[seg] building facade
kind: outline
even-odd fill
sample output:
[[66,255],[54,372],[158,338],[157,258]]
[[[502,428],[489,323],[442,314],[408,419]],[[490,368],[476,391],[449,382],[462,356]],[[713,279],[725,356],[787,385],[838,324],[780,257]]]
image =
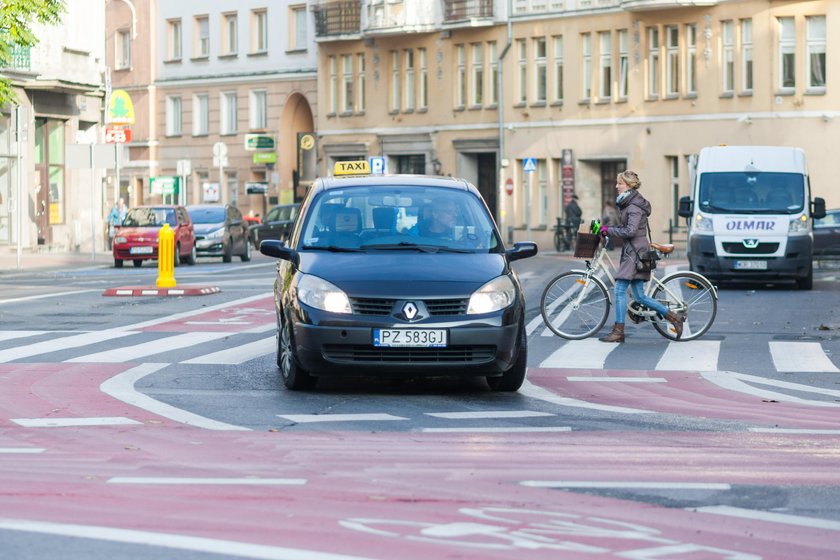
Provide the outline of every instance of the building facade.
[[831,207],[840,205],[840,191],[829,184],[831,155],[824,147],[840,136],[840,76],[837,72],[840,47],[829,39],[826,31],[840,22],[840,3],[823,0],[788,2],[773,0],[706,1],[700,7],[677,0],[523,0],[404,0],[398,3],[364,0],[357,2],[321,2],[313,5],[319,53],[319,115],[317,123],[322,174],[340,159],[385,155],[390,171],[450,174],[467,178],[480,188],[504,233],[517,240],[529,237],[546,249],[552,246],[552,227],[572,194],[577,194],[586,220],[600,217],[605,202],[615,197],[615,174],[630,167],[641,175],[644,195],[653,202],[653,237],[665,241],[673,225],[678,225],[677,200],[689,192],[689,157],[710,144],[759,144],[801,146],[808,155],[813,196],[823,196]]

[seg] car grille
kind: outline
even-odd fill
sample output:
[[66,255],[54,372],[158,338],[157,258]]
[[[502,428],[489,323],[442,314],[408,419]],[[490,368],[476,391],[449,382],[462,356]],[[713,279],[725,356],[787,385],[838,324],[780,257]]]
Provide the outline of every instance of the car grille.
[[771,254],[776,252],[779,247],[779,243],[775,242],[769,242],[759,243],[755,248],[748,248],[739,242],[723,242],[722,245],[725,252],[736,254]]
[[496,346],[452,346],[445,348],[378,348],[370,346],[350,345],[326,345],[323,350],[324,357],[333,362],[379,364],[416,363],[459,364],[477,364],[489,362],[495,359],[496,351]]
[[[352,311],[356,314],[363,315],[375,315],[386,316],[391,314],[396,301],[395,299],[363,298],[350,298]],[[431,316],[443,316],[462,315],[466,314],[468,303],[468,299],[432,299],[424,301],[426,308]]]

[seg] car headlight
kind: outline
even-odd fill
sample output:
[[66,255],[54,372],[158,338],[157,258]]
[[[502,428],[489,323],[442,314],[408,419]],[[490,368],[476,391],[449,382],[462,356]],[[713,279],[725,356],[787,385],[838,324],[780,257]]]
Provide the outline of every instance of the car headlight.
[[809,231],[809,226],[808,217],[804,214],[790,220],[789,229],[789,234],[807,234]]
[[206,235],[207,240],[208,239],[216,239],[221,238],[223,237],[225,232],[224,228],[221,228],[210,232]]
[[694,231],[700,233],[711,233],[713,230],[713,222],[711,218],[698,213],[695,217],[694,221],[693,226]]
[[297,296],[299,301],[311,307],[334,313],[352,313],[349,300],[346,294],[333,284],[316,276],[311,275],[301,274],[297,284]]
[[484,314],[504,309],[513,303],[515,296],[515,289],[512,281],[508,276],[504,275],[496,278],[488,282],[471,295],[469,302],[467,314]]
[[114,243],[121,244],[125,243],[127,242],[127,238],[123,236],[116,236],[114,239]]

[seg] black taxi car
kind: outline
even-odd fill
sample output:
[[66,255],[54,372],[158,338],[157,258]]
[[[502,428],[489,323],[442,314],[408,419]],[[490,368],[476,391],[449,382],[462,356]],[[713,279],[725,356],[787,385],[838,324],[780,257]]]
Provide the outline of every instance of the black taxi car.
[[269,239],[260,244],[261,253],[280,259],[274,288],[277,322],[277,364],[287,389],[312,389],[321,375],[484,376],[493,391],[517,391],[525,380],[527,356],[524,295],[509,262],[537,254],[537,245],[526,241],[505,249],[491,214],[476,188],[465,180],[442,177],[397,175],[319,178],[310,188],[288,243]]

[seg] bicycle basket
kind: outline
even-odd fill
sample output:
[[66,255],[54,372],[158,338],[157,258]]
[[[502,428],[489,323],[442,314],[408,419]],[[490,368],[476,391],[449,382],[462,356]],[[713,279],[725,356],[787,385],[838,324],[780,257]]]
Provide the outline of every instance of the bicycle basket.
[[577,241],[574,254],[574,257],[579,258],[593,258],[596,250],[600,242],[600,236],[596,234],[583,233],[579,232],[577,235]]

